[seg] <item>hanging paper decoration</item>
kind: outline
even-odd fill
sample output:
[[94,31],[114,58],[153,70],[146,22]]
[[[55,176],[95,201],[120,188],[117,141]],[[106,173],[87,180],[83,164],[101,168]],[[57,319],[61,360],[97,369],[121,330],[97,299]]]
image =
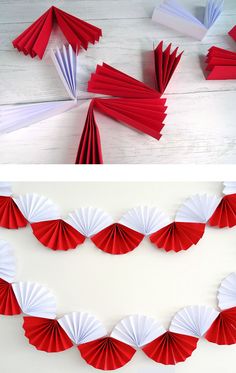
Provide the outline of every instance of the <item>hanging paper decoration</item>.
[[8,282],[1,278],[0,279],[0,314],[3,315],[16,315],[21,313],[21,310],[16,299],[14,292],[12,288],[12,284],[8,283]]
[[236,307],[236,273],[232,273],[223,280],[219,289],[218,294],[218,303],[221,310],[230,309],[228,308]]
[[26,56],[29,54],[33,59],[36,55],[41,59],[42,59],[50,37],[54,24],[57,24],[63,33],[68,42],[72,47],[75,52],[82,48],[87,49],[89,43],[94,44],[102,35],[102,30],[92,25],[69,14],[54,6],[52,6],[37,20],[12,42],[14,47],[18,49],[19,52],[23,52]]
[[217,226],[220,228],[228,227],[232,227],[236,225],[236,192],[235,194],[225,195],[222,199],[212,216],[209,220],[208,224],[211,226]]
[[236,40],[236,24],[228,33],[232,38],[235,42]]
[[205,337],[208,341],[221,345],[228,345],[235,344],[236,342],[236,307],[234,307],[229,309],[221,311],[219,315],[212,324],[208,331],[207,332]]
[[0,196],[0,227],[2,227],[10,229],[16,229],[24,227],[27,225],[27,221],[15,203],[12,197],[4,196]]
[[0,240],[0,278],[8,282],[10,282],[14,281],[16,273],[16,264],[13,252],[10,246],[6,241]]
[[212,46],[208,51],[208,53],[206,57],[206,71],[210,71],[207,77],[207,80],[219,80],[232,79],[236,79],[236,53],[231,51],[226,50],[215,46]]

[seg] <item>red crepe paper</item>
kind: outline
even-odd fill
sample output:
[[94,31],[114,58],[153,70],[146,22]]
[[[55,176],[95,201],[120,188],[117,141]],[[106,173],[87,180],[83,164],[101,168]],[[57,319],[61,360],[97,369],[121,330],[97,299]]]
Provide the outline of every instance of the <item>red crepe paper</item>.
[[6,281],[0,278],[0,314],[3,315],[16,315],[21,313],[21,310],[16,299],[14,292],[12,288],[12,285]]
[[80,352],[82,357],[87,363],[95,368],[103,370],[114,370],[122,367],[128,363],[132,358],[136,351],[135,349],[128,345],[111,337],[105,337],[94,341],[79,345],[78,348]]
[[219,345],[228,345],[235,344],[236,342],[236,307],[234,307],[229,309],[221,311],[219,315],[213,323],[210,328],[207,332],[205,336],[206,339],[211,342],[215,343]]
[[192,355],[192,353],[197,347],[198,338],[190,336],[179,334],[172,332],[168,331],[145,346],[142,349],[147,356],[153,360],[159,363],[167,365],[174,365],[177,363],[185,361],[188,357]]
[[164,51],[163,50],[163,41],[161,41],[154,51],[155,66],[156,78],[157,90],[162,94],[165,90],[181,59],[183,52],[182,52],[178,55],[177,56],[178,48],[177,48],[171,53],[171,45],[170,43]]
[[201,223],[174,222],[153,233],[150,237],[150,241],[158,247],[163,249],[167,251],[171,251],[172,250],[176,252],[189,249],[192,245],[196,245],[203,235],[205,230],[205,224]]
[[60,325],[57,320],[37,317],[24,317],[23,329],[25,330],[25,336],[29,339],[29,343],[35,346],[39,350],[51,353],[52,352],[60,352],[68,349],[72,347],[73,345],[66,333]]
[[236,194],[231,194],[223,197],[220,203],[213,214],[208,223],[211,226],[216,226],[220,228],[228,227],[232,227],[236,225]]
[[236,53],[220,48],[214,46],[210,48],[208,52],[206,61],[207,65],[206,70],[210,72],[208,76],[207,75],[207,80],[215,80],[236,79]]
[[231,36],[234,41],[236,41],[236,24],[229,32],[228,34]]
[[63,250],[74,249],[78,245],[82,244],[86,238],[75,229],[67,223],[61,219],[56,219],[58,220],[53,220],[40,222],[31,224],[32,229],[35,236],[43,245],[54,250]]
[[21,228],[26,226],[28,222],[27,221],[12,198],[7,196],[0,196],[0,226],[5,228],[12,229],[16,229]]
[[33,59],[37,54],[39,58],[42,59],[50,37],[54,24],[58,24],[58,25],[69,43],[76,53],[81,47],[87,50],[89,42],[93,44],[102,36],[102,30],[92,25],[69,14],[54,6],[52,6],[38,19],[29,27],[12,42],[14,47],[26,55],[30,54]]
[[102,250],[108,253],[117,255],[118,254],[124,254],[129,252],[135,249],[140,243],[144,239],[144,235],[129,228],[119,223],[116,223],[109,226],[98,233],[91,238],[95,245]]

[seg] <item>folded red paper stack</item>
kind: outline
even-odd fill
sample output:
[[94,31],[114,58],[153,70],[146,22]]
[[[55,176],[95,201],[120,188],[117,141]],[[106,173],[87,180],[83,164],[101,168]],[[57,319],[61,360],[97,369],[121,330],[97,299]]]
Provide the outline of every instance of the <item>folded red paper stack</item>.
[[234,52],[213,46],[209,49],[206,60],[207,65],[206,70],[210,72],[208,76],[207,75],[207,80],[219,80],[232,79],[236,79],[236,53]]

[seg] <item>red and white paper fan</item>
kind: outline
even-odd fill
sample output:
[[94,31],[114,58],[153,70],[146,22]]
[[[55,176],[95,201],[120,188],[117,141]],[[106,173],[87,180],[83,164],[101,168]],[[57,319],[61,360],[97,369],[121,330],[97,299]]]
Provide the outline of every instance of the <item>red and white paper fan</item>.
[[8,196],[0,196],[0,226],[9,229],[16,229],[24,227],[27,225],[27,221],[23,215],[14,201],[12,197]]
[[229,275],[222,281],[218,291],[218,303],[221,310],[230,309],[228,308],[236,307],[236,273],[232,273]]
[[230,228],[236,225],[236,192],[235,194],[231,194],[227,195],[224,196],[213,214],[207,223],[211,226],[216,226],[220,228],[230,227],[228,228]]
[[236,307],[233,307],[228,309],[221,311],[219,315],[212,324],[205,336],[206,339],[211,342],[221,345],[227,345],[236,344]]
[[9,283],[3,279],[0,278],[0,314],[5,315],[16,315],[21,313],[21,310],[18,303],[13,290],[12,285],[13,284]]
[[8,282],[13,282],[15,278],[16,272],[16,264],[15,259],[12,248],[11,247],[6,241],[0,240],[0,278]]
[[12,188],[10,183],[6,182],[0,182],[0,196],[11,196],[12,194]]

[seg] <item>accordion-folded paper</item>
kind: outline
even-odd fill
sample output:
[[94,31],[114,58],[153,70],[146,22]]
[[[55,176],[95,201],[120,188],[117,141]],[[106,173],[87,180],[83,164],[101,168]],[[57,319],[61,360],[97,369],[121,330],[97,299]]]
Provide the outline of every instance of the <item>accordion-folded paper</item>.
[[236,273],[232,273],[226,277],[221,283],[220,287],[218,291],[218,303],[221,310],[228,309],[234,307],[236,307]]
[[14,201],[12,197],[8,196],[0,196],[0,227],[2,227],[10,229],[16,229],[24,227],[27,225],[27,221],[23,215]]
[[12,287],[12,284],[8,282],[1,278],[0,279],[0,314],[3,315],[8,315],[8,316],[12,315],[16,315],[21,313],[21,311],[20,307],[18,303]]
[[236,40],[236,24],[228,33],[232,38],[235,42]]
[[219,204],[211,217],[207,223],[211,226],[216,226],[220,228],[231,227],[235,226],[236,224],[236,193],[234,194],[225,195],[221,200]]
[[228,345],[235,344],[236,342],[236,307],[234,307],[229,309],[221,311],[220,313],[211,326],[207,332],[205,337],[208,341],[221,345]]
[[236,53],[234,52],[213,46],[208,51],[208,52],[206,60],[206,65],[207,63],[206,70],[210,72],[209,73],[207,77],[207,80],[217,80],[236,79]]
[[0,240],[0,278],[8,282],[12,282],[15,278],[16,272],[16,263],[12,248],[11,247],[6,241],[2,240]]

